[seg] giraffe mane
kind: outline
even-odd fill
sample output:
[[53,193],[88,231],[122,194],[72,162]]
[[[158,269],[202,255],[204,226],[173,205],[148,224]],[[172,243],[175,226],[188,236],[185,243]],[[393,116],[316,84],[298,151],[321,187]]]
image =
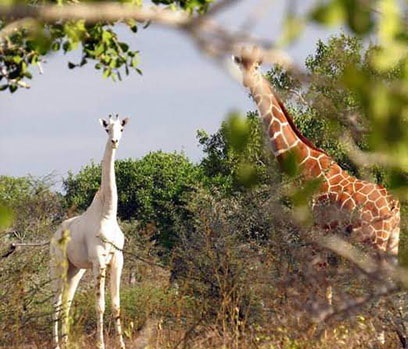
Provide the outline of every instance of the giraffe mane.
[[302,134],[295,124],[293,119],[289,112],[287,110],[284,104],[276,93],[274,93],[274,95],[277,101],[279,106],[284,114],[287,120],[292,129],[302,142],[312,149],[323,153],[327,155],[328,155],[327,152],[320,148],[315,145],[315,144]]

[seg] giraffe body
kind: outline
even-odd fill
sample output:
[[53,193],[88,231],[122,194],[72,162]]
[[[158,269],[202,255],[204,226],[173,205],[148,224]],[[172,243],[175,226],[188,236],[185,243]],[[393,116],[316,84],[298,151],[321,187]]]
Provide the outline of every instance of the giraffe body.
[[390,195],[382,186],[358,179],[344,170],[328,155],[300,133],[283,104],[274,92],[269,83],[258,70],[261,59],[258,48],[243,49],[240,57],[234,57],[242,72],[244,86],[249,88],[251,94],[258,107],[272,151],[281,165],[289,156],[295,156],[302,179],[307,180],[319,179],[322,183],[312,199],[312,207],[316,225],[327,231],[339,231],[356,241],[366,243],[375,248],[396,257],[398,253],[400,222],[399,202]]
[[100,120],[102,125],[108,133],[108,138],[102,163],[102,175],[101,186],[95,195],[91,204],[83,214],[66,220],[61,224],[52,239],[50,251],[51,257],[51,275],[55,291],[53,322],[53,336],[54,348],[60,349],[59,332],[59,322],[61,322],[61,332],[62,344],[66,346],[68,339],[68,322],[69,310],[78,284],[87,269],[92,269],[94,275],[96,300],[97,324],[97,349],[104,349],[103,328],[103,318],[105,307],[105,283],[107,266],[110,266],[110,286],[112,307],[116,330],[121,349],[125,349],[120,322],[120,299],[119,294],[120,280],[123,264],[123,256],[124,236],[117,221],[117,205],[118,201],[114,167],[115,154],[123,129],[129,119],[115,120],[110,117],[109,121]]

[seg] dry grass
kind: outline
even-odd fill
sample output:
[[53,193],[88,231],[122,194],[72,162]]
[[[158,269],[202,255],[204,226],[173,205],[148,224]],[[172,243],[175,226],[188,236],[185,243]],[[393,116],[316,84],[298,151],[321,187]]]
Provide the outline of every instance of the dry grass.
[[[178,289],[170,286],[170,266],[159,267],[157,258],[150,257],[150,263],[143,262],[137,257],[149,255],[129,241],[122,281],[122,319],[127,347],[131,349],[147,348],[152,349],[311,349],[393,349],[402,348],[396,333],[397,323],[402,317],[398,312],[399,305],[407,310],[404,294],[397,300],[396,295],[368,302],[365,306],[353,309],[349,312],[336,314],[325,322],[318,322],[319,317],[328,307],[325,297],[325,283],[321,273],[309,267],[306,257],[312,255],[312,246],[305,245],[298,237],[294,228],[281,217],[269,217],[270,207],[256,208],[254,216],[236,210],[232,204],[207,202],[198,202],[194,209],[198,216],[193,235],[185,234],[174,259],[182,262],[177,281]],[[48,281],[48,248],[19,249],[0,262],[0,348],[46,348],[51,346],[51,293]],[[72,308],[71,349],[94,349],[96,327],[92,276],[88,272],[81,283]],[[338,260],[337,266],[328,276],[334,290],[333,306],[337,307],[352,299],[368,293],[379,285],[361,274],[345,261]],[[105,322],[105,335],[107,348],[116,348],[108,295]],[[262,224],[255,229],[265,228],[269,235],[252,237],[243,234],[254,219]],[[0,254],[8,250],[9,242],[0,240]],[[376,336],[385,329],[385,344],[381,345]]]

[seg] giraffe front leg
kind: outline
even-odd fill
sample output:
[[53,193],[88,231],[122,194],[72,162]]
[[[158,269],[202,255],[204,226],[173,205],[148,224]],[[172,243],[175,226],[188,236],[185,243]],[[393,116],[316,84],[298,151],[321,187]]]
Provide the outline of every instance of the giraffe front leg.
[[99,263],[94,266],[95,285],[96,303],[97,329],[97,349],[104,349],[103,326],[103,319],[105,308],[105,289],[106,269],[106,265],[102,264],[103,263]]
[[120,317],[120,282],[123,265],[123,255],[121,251],[116,251],[111,263],[111,289],[110,287],[111,293],[112,311],[114,319],[116,332],[117,334],[121,349],[125,349],[125,344],[123,338]]

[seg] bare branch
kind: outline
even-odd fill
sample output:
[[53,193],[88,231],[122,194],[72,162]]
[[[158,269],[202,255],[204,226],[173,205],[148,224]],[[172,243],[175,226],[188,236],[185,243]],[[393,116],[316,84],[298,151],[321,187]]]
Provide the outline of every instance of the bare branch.
[[310,105],[310,103],[306,101],[304,97],[301,92],[295,89],[291,88],[289,89],[288,90],[288,91],[296,96],[303,105],[308,106]]
[[6,253],[1,256],[1,259],[4,259],[8,257],[16,251],[18,247],[40,247],[45,246],[49,244],[49,241],[45,241],[45,242],[26,243],[11,243],[9,249]]
[[385,255],[380,259],[376,259],[366,254],[351,244],[334,235],[328,236],[319,236],[318,243],[321,246],[332,251],[338,255],[350,261],[367,275],[373,279],[386,281],[388,283],[393,281],[401,285],[405,288],[408,288],[408,273],[406,269],[398,266],[392,261],[388,262]]
[[358,165],[362,167],[368,167],[376,165],[380,165],[388,167],[399,167],[405,170],[404,166],[399,159],[388,154],[378,152],[374,153],[365,152],[360,149],[355,143],[353,139],[346,133],[341,137],[341,141],[346,147],[347,153],[351,160]]
[[48,245],[51,243],[48,241],[43,241],[45,242],[41,242],[23,243],[12,243],[11,246],[16,247],[39,247]]
[[131,256],[133,259],[138,260],[149,265],[159,267],[163,269],[165,269],[165,266],[159,263],[155,262],[153,262],[145,258],[139,256],[134,253],[126,251],[126,250],[119,247],[112,242],[108,240],[102,236],[99,236],[102,242],[107,243],[112,246],[115,250],[119,251],[126,255]]
[[0,16],[6,19],[13,21],[20,19],[35,19],[45,23],[64,22],[70,20],[83,20],[91,24],[99,22],[112,22],[121,21],[127,19],[134,19],[140,22],[150,21],[172,27],[180,27],[190,22],[191,18],[187,13],[180,11],[174,11],[157,7],[139,7],[126,4],[121,4],[114,2],[83,4],[71,4],[63,6],[55,5],[31,6],[22,5],[8,6],[0,6]]
[[339,306],[332,308],[326,312],[322,312],[319,321],[327,322],[334,318],[345,317],[357,311],[369,303],[382,298],[391,294],[399,291],[399,288],[395,285],[389,285],[380,288],[374,293],[352,299],[346,302],[341,303]]

